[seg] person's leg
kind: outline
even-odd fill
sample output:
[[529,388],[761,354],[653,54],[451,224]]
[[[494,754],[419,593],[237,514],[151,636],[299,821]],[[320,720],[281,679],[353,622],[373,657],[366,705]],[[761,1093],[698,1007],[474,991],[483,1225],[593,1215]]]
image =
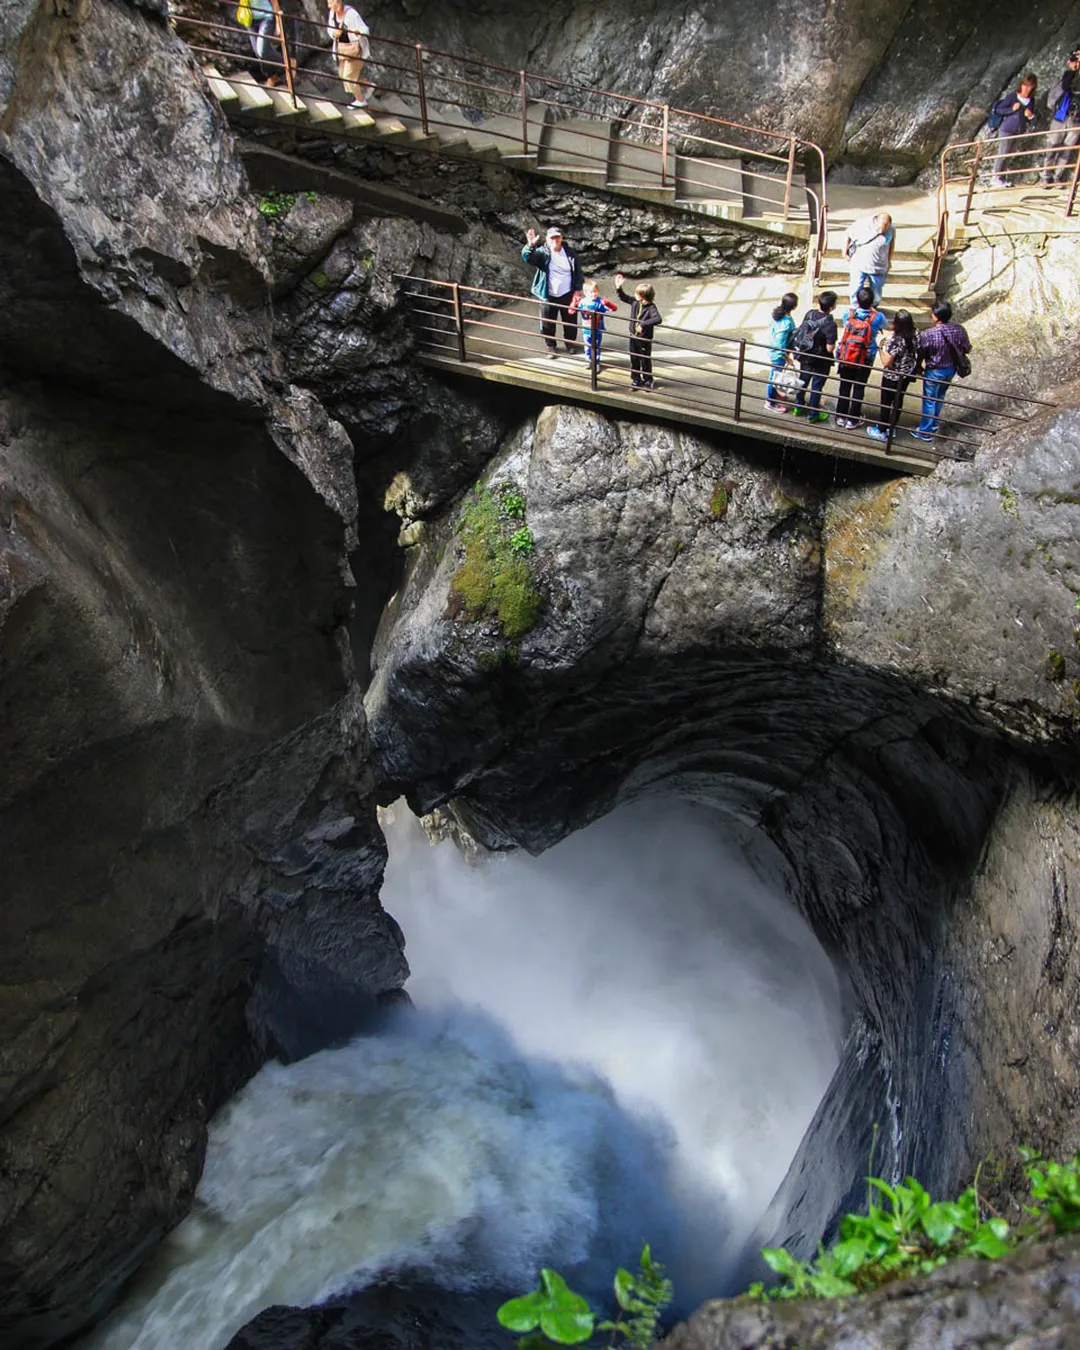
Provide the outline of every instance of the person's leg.
[[821,410],[822,392],[828,372],[812,373],[810,381],[810,395],[808,400],[810,409],[816,412]]
[[353,101],[360,103],[366,102],[365,93],[365,88],[360,81],[363,69],[363,59],[358,58],[340,58],[339,65],[339,73],[343,84],[346,97]]
[[652,339],[643,339],[641,355],[641,375],[642,387],[651,388],[653,384],[652,343]]
[[921,415],[921,419],[918,429],[918,434],[924,437],[934,436],[939,427],[941,409],[946,395],[948,386],[955,372],[951,369],[935,371],[932,375],[924,376]]
[[864,398],[866,385],[868,381],[871,369],[870,364],[861,364],[852,368],[853,374],[850,417],[857,422],[861,419],[862,406]]
[[786,364],[782,357],[779,361],[773,359],[770,364],[768,381],[765,396],[765,402],[771,404],[781,402],[775,384],[776,377]]
[[1014,180],[1010,178],[1006,179],[1003,175],[1006,170],[1011,170],[1016,161],[1005,158],[1014,147],[1013,142],[1018,138],[1011,136],[1001,135],[998,140],[998,146],[993,168],[993,178],[996,185],[1006,185]]
[[1075,151],[1080,141],[1080,126],[1066,128],[1064,136],[1064,148],[1058,153],[1059,167],[1057,173],[1057,180],[1061,182],[1071,182],[1075,172],[1077,159]]
[[881,386],[881,393],[879,415],[877,426],[879,432],[886,433],[894,418],[894,409],[898,388],[897,383],[883,375]]
[[857,294],[862,285],[865,274],[858,267],[852,267],[850,270],[849,282],[850,280],[849,297],[852,305],[857,304]]
[[556,326],[556,320],[558,313],[558,307],[546,300],[541,303],[540,309],[541,317],[541,332],[546,346],[551,353],[555,353],[557,349],[557,344],[555,340]]
[[1067,133],[1064,124],[1054,122],[1045,140],[1046,150],[1043,167],[1043,181],[1047,184],[1053,183],[1055,176],[1055,170],[1061,158],[1060,148],[1063,144]]
[[886,273],[879,274],[866,274],[866,282],[872,287],[874,294],[874,301],[875,307],[880,307],[882,303],[884,285],[886,280]]
[[850,414],[850,396],[852,389],[852,366],[842,362],[838,368],[839,384],[836,411],[837,418],[847,419]]
[[561,317],[564,345],[568,352],[576,351],[578,344],[578,319],[577,310],[571,312],[569,307],[572,296],[572,292],[559,298],[558,305]]
[[640,339],[630,338],[629,342],[631,375],[631,387],[639,387],[642,380],[642,363],[641,352],[642,344]]

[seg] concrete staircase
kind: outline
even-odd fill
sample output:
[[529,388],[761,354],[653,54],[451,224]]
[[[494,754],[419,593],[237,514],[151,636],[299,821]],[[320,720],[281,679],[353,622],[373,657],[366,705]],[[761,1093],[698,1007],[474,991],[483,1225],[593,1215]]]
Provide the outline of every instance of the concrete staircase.
[[670,149],[662,166],[660,146],[620,136],[615,124],[600,118],[555,118],[548,104],[527,104],[524,128],[521,116],[473,113],[455,105],[429,104],[427,134],[418,105],[397,94],[378,94],[367,110],[354,109],[302,85],[295,104],[284,88],[263,89],[247,72],[224,74],[214,66],[203,67],[209,86],[230,120],[293,126],[329,135],[409,149],[428,149],[442,155],[499,162],[561,180],[613,192],[804,239],[810,234],[810,214],[802,173],[793,176],[789,217],[783,215],[785,175],[776,168],[735,158],[707,158]]

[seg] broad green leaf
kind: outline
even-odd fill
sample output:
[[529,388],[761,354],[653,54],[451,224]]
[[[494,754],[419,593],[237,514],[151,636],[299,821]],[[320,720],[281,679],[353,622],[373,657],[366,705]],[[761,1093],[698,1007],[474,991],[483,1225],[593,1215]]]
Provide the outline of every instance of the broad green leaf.
[[818,1297],[833,1298],[849,1296],[857,1292],[855,1285],[848,1281],[832,1274],[821,1272],[811,1276],[810,1285],[813,1291]]
[[838,1276],[845,1277],[851,1275],[866,1263],[869,1252],[869,1244],[863,1238],[853,1238],[836,1244],[829,1253],[833,1269]]
[[894,1188],[880,1178],[870,1177],[867,1180],[868,1184],[887,1196],[895,1207],[897,1203],[897,1194]]
[[509,1300],[500,1306],[497,1311],[497,1319],[503,1327],[511,1331],[522,1333],[531,1331],[540,1324],[540,1314],[545,1302],[544,1294],[538,1289],[529,1294]]
[[636,1282],[633,1275],[623,1268],[618,1268],[614,1280],[614,1290],[617,1302],[625,1310],[629,1310],[631,1301],[635,1292]]
[[584,1311],[568,1306],[563,1301],[553,1301],[546,1304],[541,1310],[540,1319],[541,1328],[548,1337],[560,1344],[571,1345],[578,1344],[589,1339],[593,1334],[595,1319],[584,1300],[579,1299],[584,1306]]
[[932,1205],[921,1215],[921,1225],[928,1238],[936,1245],[943,1246],[949,1242],[957,1228],[957,1224],[946,1203]]
[[775,1273],[793,1278],[802,1271],[803,1265],[784,1248],[763,1248],[762,1256],[766,1263]]

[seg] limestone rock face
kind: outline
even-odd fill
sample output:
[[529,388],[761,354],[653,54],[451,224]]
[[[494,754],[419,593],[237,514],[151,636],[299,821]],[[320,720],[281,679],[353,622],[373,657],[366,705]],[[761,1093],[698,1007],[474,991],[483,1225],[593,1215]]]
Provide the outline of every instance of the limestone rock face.
[[[206,1121],[268,1053],[298,1054],[357,1027],[378,995],[401,985],[406,973],[399,929],[377,904],[385,847],[376,822],[363,713],[355,686],[347,630],[354,588],[344,559],[355,538],[357,502],[350,439],[312,394],[290,383],[273,349],[264,231],[221,118],[161,15],[107,0],[89,6],[7,6],[0,33],[0,802],[4,881],[0,906],[0,1337],[12,1350],[54,1344],[99,1314],[150,1249],[186,1212],[202,1166]],[[319,996],[338,985],[351,991],[329,1018]]]
[[1080,1282],[1080,1245],[1075,1237],[1027,1248],[998,1262],[958,1261],[937,1270],[920,1281],[904,1281],[859,1299],[742,1305],[719,1301],[707,1303],[662,1342],[670,1350],[791,1350],[808,1345],[827,1350],[845,1350],[855,1344],[863,1350],[905,1350],[916,1345],[973,1350],[1065,1350],[1080,1338],[1080,1320],[1076,1308],[1076,1291]]
[[882,182],[908,182],[948,140],[969,140],[982,126],[988,109],[1020,69],[1035,68],[1047,90],[1063,69],[1065,55],[1080,37],[1074,0],[1050,0],[1028,9],[1005,5],[975,9],[964,0],[922,0],[900,7],[875,0],[841,0],[827,5],[785,0],[706,0],[702,3],[602,0],[584,7],[566,0],[505,6],[450,0],[419,0],[402,8],[393,0],[371,0],[364,11],[374,31],[454,52],[467,50],[513,70],[521,66],[585,86],[638,95],[735,121],[786,131],[823,146],[832,162],[847,161]]

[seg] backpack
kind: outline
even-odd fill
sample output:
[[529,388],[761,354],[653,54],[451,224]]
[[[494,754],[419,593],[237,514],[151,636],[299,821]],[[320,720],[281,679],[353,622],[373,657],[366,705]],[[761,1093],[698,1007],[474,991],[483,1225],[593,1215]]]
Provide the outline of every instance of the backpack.
[[[826,345],[824,339],[824,328],[829,316],[819,311],[813,311],[805,316],[793,334],[791,346],[793,350],[804,355],[825,355]],[[815,312],[821,322],[815,323],[811,317]]]
[[1004,114],[997,111],[997,104],[990,111],[986,120],[986,126],[989,131],[995,133],[999,130],[1004,118]]
[[854,312],[849,312],[843,328],[843,333],[834,351],[837,362],[857,365],[866,363],[873,334],[873,325],[878,313],[877,309],[871,309],[867,318],[858,318]]
[[1048,95],[1047,105],[1052,119],[1063,122],[1068,118],[1071,101],[1071,91],[1064,89],[1063,79],[1059,79]]

